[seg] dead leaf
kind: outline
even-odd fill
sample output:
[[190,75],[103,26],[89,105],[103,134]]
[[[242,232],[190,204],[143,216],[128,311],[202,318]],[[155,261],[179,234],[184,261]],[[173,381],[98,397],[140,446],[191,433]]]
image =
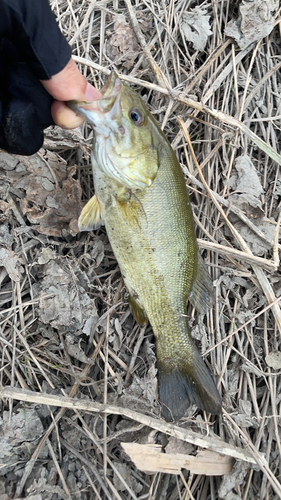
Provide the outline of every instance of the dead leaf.
[[235,160],[235,167],[228,182],[229,187],[232,191],[231,196],[231,200],[237,207],[246,212],[248,217],[255,218],[261,218],[263,214],[262,206],[260,198],[264,191],[263,189],[256,169],[248,155],[242,155]]
[[81,189],[79,181],[74,179],[75,167],[67,168],[66,162],[56,152],[41,150],[35,155],[28,157],[10,155],[4,152],[0,152],[0,172],[1,184],[0,195],[4,201],[9,191],[19,198],[22,212],[27,215],[30,222],[34,224],[34,229],[43,234],[55,236],[62,236],[67,234],[76,235],[78,231],[77,221],[82,208],[81,201]]
[[257,428],[259,425],[254,415],[252,415],[252,405],[250,401],[244,400],[240,399],[242,400],[239,400],[239,409],[238,413],[233,415],[233,418],[238,425],[243,428],[248,428],[250,427]]
[[207,43],[207,39],[212,33],[209,23],[211,17],[208,15],[206,10],[202,10],[199,6],[197,6],[189,11],[183,12],[182,16],[181,25],[181,29],[185,37],[188,41],[192,42],[195,50],[203,51]]
[[6,247],[11,248],[12,244],[13,244],[14,240],[13,236],[10,233],[9,228],[7,223],[5,224],[0,225],[0,243],[1,247],[3,245]]
[[261,197],[264,192],[258,173],[254,165],[248,155],[243,155],[238,157],[235,163],[235,167],[229,180],[228,185],[231,191],[230,196],[230,201],[247,215],[264,235],[265,239],[260,238],[257,234],[249,229],[246,225],[231,214],[228,216],[236,229],[248,245],[253,253],[258,256],[263,256],[266,252],[272,248],[272,242],[274,238],[275,225],[264,219],[264,212]]
[[150,343],[148,339],[146,339],[144,343],[143,349],[144,355],[147,361],[149,366],[155,366],[156,360],[155,348],[155,344]]
[[91,360],[92,359],[87,357],[83,349],[81,347],[79,342],[77,345],[77,340],[73,334],[68,333],[65,337],[64,342],[65,340],[65,346],[67,351],[69,355],[70,356],[79,361],[86,364],[92,364],[95,362]]
[[196,456],[177,453],[170,454],[161,452],[161,445],[155,444],[148,444],[144,445],[136,443],[126,443],[122,442],[121,444],[124,450],[139,470],[147,472],[161,472],[173,474],[180,474],[182,467],[195,474],[202,474],[210,476],[218,476],[228,474],[231,470],[234,462],[233,458],[225,456],[213,451],[207,450],[199,451]]
[[240,14],[238,20],[232,20],[226,25],[225,32],[226,35],[235,39],[241,49],[244,48],[251,43],[259,40],[270,34],[274,26],[274,22],[277,10],[278,10],[279,4],[278,0],[256,0],[248,1],[242,0],[239,10]]
[[104,258],[104,244],[99,238],[95,238],[91,240],[91,248],[89,252],[89,255],[93,263],[93,268],[95,268],[99,267]]
[[[68,332],[76,332],[84,326],[86,320],[97,314],[94,303],[84,289],[75,278],[75,275],[54,260],[51,260],[43,266],[43,277],[40,283],[40,289],[38,294],[41,298],[39,304],[39,319],[45,324],[49,324],[53,327],[58,328],[62,326],[68,326]],[[54,296],[42,298],[50,293]]]
[[114,17],[114,31],[108,41],[107,52],[108,57],[117,65],[123,64],[125,68],[129,69],[134,66],[134,62],[140,50],[139,44],[138,43],[134,32],[128,23],[127,24],[126,18],[123,14],[119,14]]
[[133,381],[127,390],[126,395],[129,396],[130,394],[136,397],[143,398],[147,400],[153,406],[155,401],[157,398],[157,370],[154,365],[152,365],[145,376],[141,378],[136,375],[134,375]]
[[54,191],[56,184],[59,184],[66,176],[66,163],[58,156],[51,152],[43,158],[41,154],[42,150],[40,152],[31,157],[18,157],[20,161],[17,166],[9,175],[13,182],[13,187],[18,190],[23,190],[25,193],[25,202],[28,207],[28,202],[40,207],[43,207],[47,196]]
[[267,365],[275,370],[280,370],[281,368],[281,352],[279,351],[271,351],[265,358],[265,362],[266,360]]
[[235,165],[235,169],[237,173],[237,178],[231,176],[230,187],[239,193],[243,193],[250,194],[258,198],[262,195],[264,191],[262,186],[256,169],[251,160],[249,156],[245,154],[236,158]]
[[261,238],[254,232],[249,229],[246,225],[241,222],[234,223],[234,226],[239,233],[246,242],[253,253],[258,256],[264,256],[267,251],[272,249],[272,242],[274,238],[275,225],[267,221],[261,220],[255,220],[255,224],[262,232],[266,238],[265,240]]
[[49,247],[42,247],[38,259],[38,264],[42,265],[47,263],[51,260],[54,260],[57,256],[56,252],[52,249]]
[[60,236],[68,234],[74,236],[79,232],[78,223],[78,218],[82,209],[81,198],[81,188],[78,180],[73,179],[76,169],[72,167],[68,172],[68,178],[62,182],[62,188],[57,188],[53,187],[52,191],[47,195],[46,190],[46,186],[37,184],[36,188],[38,195],[42,194],[42,190],[44,190],[45,204],[48,208],[43,210],[37,206],[28,209],[27,201],[30,201],[30,190],[28,190],[26,198],[21,204],[22,211],[28,215],[28,219],[34,224],[33,228],[40,233],[52,236]]
[[19,265],[18,258],[12,250],[3,247],[1,248],[0,249],[0,267],[3,266],[6,270],[11,280],[15,281],[16,282],[20,281],[20,269]]
[[202,320],[199,319],[198,324],[193,327],[191,331],[192,338],[193,338],[200,341],[201,343],[201,348],[202,352],[204,352],[208,349],[210,345],[210,341],[208,336],[207,334],[206,327]]
[[30,408],[26,404],[24,408],[19,408],[13,412],[10,419],[9,411],[4,411],[0,417],[0,450],[1,476],[13,471],[18,460],[29,459],[39,440],[43,434],[43,427],[40,419],[35,409]]
[[249,470],[249,465],[243,461],[236,461],[232,470],[223,477],[218,492],[218,496],[223,499],[226,498],[233,488],[237,488],[243,481],[245,477]]
[[92,147],[92,143],[87,142],[81,132],[80,128],[72,129],[63,129],[59,127],[53,127],[53,126],[44,130],[44,142],[43,147],[49,150],[67,150],[73,148],[80,148],[85,158],[89,159]]
[[10,207],[9,203],[6,202],[0,199],[0,211],[2,211],[4,215],[6,215],[8,211],[9,211],[11,207]]
[[70,496],[66,496],[65,492],[60,486],[53,484],[52,476],[46,468],[41,465],[40,470],[38,474],[39,478],[34,479],[31,484],[26,490],[29,496],[23,500],[41,500],[49,498],[60,498],[66,500]]
[[168,444],[165,449],[165,453],[170,454],[174,454],[178,453],[188,455],[195,452],[196,448],[193,444],[189,443],[186,442],[180,439],[171,436],[170,435]]
[[2,167],[5,171],[14,170],[15,168],[19,163],[19,157],[15,155],[13,155],[1,150],[1,156],[0,154],[1,162],[1,169]]
[[273,196],[275,199],[279,199],[277,198],[281,197],[281,181],[279,178],[276,182],[276,186],[274,191],[273,192]]

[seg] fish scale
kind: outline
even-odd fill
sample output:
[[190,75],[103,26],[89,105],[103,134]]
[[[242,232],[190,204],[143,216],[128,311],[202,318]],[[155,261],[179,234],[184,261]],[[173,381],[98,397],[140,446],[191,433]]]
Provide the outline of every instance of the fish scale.
[[130,304],[137,320],[143,325],[149,319],[156,338],[159,393],[162,415],[167,420],[178,419],[183,415],[190,404],[195,403],[200,408],[215,414],[221,412],[221,399],[211,375],[192,340],[186,316],[186,305],[188,298],[200,312],[205,312],[212,302],[212,289],[210,279],[199,254],[195,234],[192,212],[183,174],[177,159],[168,141],[138,94],[121,82],[113,73],[99,106],[88,103],[72,103],[71,107],[90,121],[95,129],[92,157],[95,196],[84,208],[79,219],[80,230],[90,230],[97,226],[97,220],[104,224],[113,250],[130,296]]

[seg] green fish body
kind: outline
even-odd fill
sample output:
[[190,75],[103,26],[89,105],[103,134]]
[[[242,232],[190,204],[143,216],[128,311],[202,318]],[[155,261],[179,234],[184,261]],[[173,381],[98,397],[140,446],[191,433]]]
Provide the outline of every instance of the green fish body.
[[203,314],[212,303],[212,284],[199,254],[195,234],[192,212],[183,174],[177,159],[168,141],[138,94],[121,82],[113,72],[103,98],[94,103],[71,103],[72,109],[86,117],[94,126],[95,136],[92,157],[95,195],[84,208],[79,220],[80,230],[90,230],[104,223],[112,247],[129,293],[129,302],[136,318],[142,326],[149,320],[156,338],[159,393],[162,415],[166,420],[179,419],[193,402],[201,409],[215,414],[221,412],[221,400],[214,382],[191,337],[186,315],[187,299]]

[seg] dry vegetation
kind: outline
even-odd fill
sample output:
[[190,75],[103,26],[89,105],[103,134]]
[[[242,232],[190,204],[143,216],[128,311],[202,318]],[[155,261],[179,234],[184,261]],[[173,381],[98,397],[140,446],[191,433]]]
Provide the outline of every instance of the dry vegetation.
[[92,139],[92,131],[85,125],[81,131],[47,130],[44,149],[31,158],[1,154],[0,173],[0,308],[1,384],[2,406],[0,444],[0,498],[59,499],[228,499],[276,499],[281,497],[280,472],[280,420],[281,386],[280,336],[281,330],[279,255],[279,237],[281,186],[279,146],[281,133],[280,22],[279,2],[274,0],[247,2],[239,9],[239,1],[147,0],[123,1],[51,0],[60,26],[70,43],[76,60],[85,76],[100,89],[113,68],[141,94],[175,149],[182,166],[193,206],[199,244],[214,282],[215,306],[205,319],[189,310],[193,335],[213,373],[223,398],[223,415],[213,419],[192,407],[176,425],[165,423],[159,416],[154,342],[151,328],[140,329],[131,316],[124,285],[104,229],[90,234],[78,234],[77,219],[83,205],[93,194],[89,155]]

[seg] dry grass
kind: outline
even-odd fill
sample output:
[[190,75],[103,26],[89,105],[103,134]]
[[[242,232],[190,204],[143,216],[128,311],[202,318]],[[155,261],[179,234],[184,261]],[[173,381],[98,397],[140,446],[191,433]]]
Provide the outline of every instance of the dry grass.
[[[101,88],[112,68],[141,93],[175,149],[184,171],[192,203],[199,241],[215,285],[215,306],[204,321],[190,310],[194,334],[214,374],[223,398],[223,416],[211,419],[192,407],[176,425],[162,422],[156,399],[155,358],[151,328],[142,329],[132,320],[122,279],[104,231],[74,236],[75,211],[57,235],[51,229],[59,224],[57,212],[36,232],[32,200],[27,187],[15,183],[8,168],[5,173],[1,205],[1,243],[0,298],[1,396],[4,422],[2,440],[6,465],[0,480],[0,498],[15,498],[38,494],[38,499],[72,498],[123,499],[258,499],[265,500],[281,498],[280,471],[280,444],[281,363],[272,366],[272,353],[280,350],[281,316],[280,306],[279,241],[281,181],[279,152],[281,119],[280,35],[277,22],[269,35],[241,49],[223,33],[227,22],[238,16],[238,3],[225,0],[214,2],[131,0],[119,1],[53,0],[52,5],[60,26],[70,42],[75,59],[88,80]],[[93,188],[87,155],[92,138],[91,130],[85,125],[81,136],[49,131],[45,150],[40,153],[54,181],[54,193],[69,193],[76,210],[81,186],[83,203],[93,195]],[[194,453],[202,447],[238,459],[229,477],[207,476],[183,470],[180,475],[139,471],[124,452],[121,442],[161,444],[170,453]],[[211,17],[212,31],[204,51],[198,51],[184,38],[180,23],[182,13],[200,3]],[[258,195],[243,187],[244,201],[237,185],[237,160],[246,154],[264,191]],[[76,177],[59,175],[62,168],[70,169],[76,166]],[[115,23],[117,13],[126,16],[120,29]]]

